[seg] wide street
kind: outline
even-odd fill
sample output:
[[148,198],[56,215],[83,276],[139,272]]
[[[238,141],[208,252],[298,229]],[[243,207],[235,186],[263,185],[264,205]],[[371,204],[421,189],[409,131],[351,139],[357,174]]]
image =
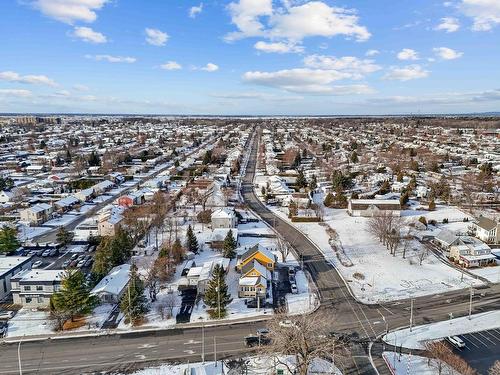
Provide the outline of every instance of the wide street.
[[[106,336],[22,342],[20,349],[23,373],[52,374],[90,373],[94,371],[125,369],[167,360],[200,361],[202,356],[201,331],[200,327],[194,328],[157,330],[139,333],[135,332]],[[368,306],[357,302],[339,274],[324,258],[311,241],[292,226],[274,215],[258,200],[253,191],[253,183],[258,143],[254,142],[242,188],[242,193],[246,203],[292,245],[297,255],[303,259],[304,266],[316,282],[321,299],[321,309],[331,315],[331,331],[355,333],[365,341],[374,341],[387,330],[408,326],[410,317],[410,300]],[[468,289],[444,294],[415,298],[414,303],[414,324],[421,324],[448,319],[451,312],[454,317],[467,315],[469,306]],[[244,347],[243,337],[265,324],[247,322],[237,324],[205,328],[205,359],[213,359],[214,337],[216,337],[218,358],[240,354],[248,354],[248,349]],[[474,313],[500,308],[499,286],[487,286],[475,293],[473,308]],[[18,343],[11,343],[0,346],[0,374],[18,374]],[[368,355],[365,350],[366,346],[356,345],[349,374],[368,374],[377,373],[371,368]],[[389,373],[377,350],[373,359],[380,374]]]

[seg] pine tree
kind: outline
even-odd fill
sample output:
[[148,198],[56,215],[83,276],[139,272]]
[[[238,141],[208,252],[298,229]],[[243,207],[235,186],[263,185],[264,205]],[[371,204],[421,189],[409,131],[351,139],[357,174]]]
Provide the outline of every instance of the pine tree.
[[68,270],[64,276],[61,283],[61,289],[52,295],[51,305],[56,312],[64,314],[73,321],[76,316],[89,314],[97,304],[97,299],[95,296],[91,295],[86,283],[84,275],[80,270]]
[[20,247],[20,243],[17,238],[17,230],[13,228],[9,227],[5,227],[0,230],[0,253],[6,254],[12,252],[16,250]]
[[60,227],[57,233],[56,237],[58,242],[64,246],[65,246],[71,242],[73,238],[73,233],[68,231],[64,227]]
[[298,215],[298,207],[296,202],[292,200],[289,205],[288,210],[289,208],[289,218],[291,218]]
[[300,188],[305,188],[307,185],[307,181],[302,170],[299,170],[298,175],[296,182],[296,185]]
[[198,253],[199,249],[199,247],[196,235],[195,235],[191,226],[190,224],[188,227],[186,237],[187,235],[186,244],[186,248],[190,251],[194,253]]
[[334,202],[335,199],[333,194],[330,191],[325,198],[323,203],[324,205],[325,206],[331,208],[333,206]]
[[223,253],[224,257],[232,259],[235,258],[236,254],[235,249],[236,251],[237,244],[235,238],[234,238],[232,230],[230,229],[227,234],[224,240],[223,249]]
[[137,272],[137,267],[132,264],[130,271],[130,277],[128,285],[120,301],[120,309],[127,319],[132,325],[136,325],[144,316],[146,312],[148,312],[147,300],[144,294],[144,285]]
[[225,279],[225,273],[223,268],[218,264],[214,268],[212,278],[209,282],[205,294],[204,301],[209,308],[210,308],[209,313],[212,318],[221,318],[225,317],[226,313],[226,307],[232,300],[228,292],[228,288]]

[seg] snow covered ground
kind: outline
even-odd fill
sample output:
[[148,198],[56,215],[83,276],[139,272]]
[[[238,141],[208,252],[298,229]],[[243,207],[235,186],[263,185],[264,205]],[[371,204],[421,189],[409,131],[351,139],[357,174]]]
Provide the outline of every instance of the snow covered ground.
[[391,345],[400,346],[411,349],[424,349],[424,345],[426,341],[437,340],[450,336],[471,333],[491,329],[500,328],[500,311],[493,311],[472,315],[470,321],[467,316],[415,327],[410,332],[409,328],[397,331],[391,332],[384,336],[383,340]]
[[61,216],[61,217],[50,220],[44,223],[43,225],[49,227],[57,227],[66,226],[68,225],[75,220],[78,219],[78,215],[65,214]]
[[[383,352],[383,358],[389,367],[392,374],[397,375],[439,375],[437,360],[430,360],[426,357],[407,354],[399,354],[395,352]],[[442,368],[441,375],[457,375],[447,365],[443,365]]]
[[20,225],[18,233],[18,237],[20,241],[23,241],[31,239],[37,236],[39,236],[52,230],[52,228],[46,227],[31,227],[27,225],[21,224]]
[[[135,372],[128,375],[181,375],[193,373],[207,375],[218,375],[227,374],[230,369],[225,362],[207,362],[203,363],[199,362],[188,364],[164,364],[159,366],[147,368]],[[276,358],[268,356],[263,356],[259,357],[252,357],[246,358],[247,367],[239,370],[242,374],[263,375],[275,374],[278,370],[283,370],[285,375],[291,375],[284,364],[279,364]],[[343,373],[331,363],[322,359],[317,359],[312,362],[309,369],[311,374],[336,375],[340,375]],[[291,357],[280,357],[279,362],[287,363],[290,368],[294,368],[295,358]]]
[[[345,209],[325,209],[324,223],[291,223],[309,237],[321,250],[326,260],[336,267],[347,282],[355,296],[364,303],[377,303],[445,292],[465,288],[472,282],[475,286],[483,283],[465,275],[462,281],[462,273],[443,263],[430,252],[427,252],[421,243],[415,240],[410,243],[406,252],[406,259],[402,258],[401,248],[394,258],[385,247],[369,234],[366,227],[368,218],[349,216]],[[287,216],[287,209],[279,207],[269,207],[276,213],[290,222]],[[419,257],[425,250],[425,255],[421,265]],[[333,230],[336,235],[332,237],[326,232]]]

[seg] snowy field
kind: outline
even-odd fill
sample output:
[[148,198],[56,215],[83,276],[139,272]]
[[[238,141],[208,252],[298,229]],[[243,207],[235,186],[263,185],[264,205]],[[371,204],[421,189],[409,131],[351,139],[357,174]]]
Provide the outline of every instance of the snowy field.
[[472,315],[470,321],[467,316],[415,327],[410,332],[409,328],[397,331],[391,332],[384,336],[383,339],[386,343],[396,346],[401,346],[410,349],[424,349],[425,341],[438,340],[450,336],[471,333],[486,330],[500,328],[500,311],[493,311]]
[[[406,354],[401,354],[394,352],[383,352],[382,356],[389,367],[392,374],[397,375],[439,375],[438,364],[437,360],[430,360],[426,357]],[[446,365],[442,365],[441,375],[458,375],[454,372]]]
[[[403,260],[401,246],[395,258],[386,248],[367,232],[367,218],[349,216],[345,209],[325,209],[324,223],[291,223],[305,234],[320,248],[326,260],[336,267],[346,281],[357,298],[362,302],[371,304],[451,291],[468,287],[471,282],[475,285],[481,285],[482,283],[466,275],[462,278],[462,273],[443,263],[430,252],[426,251],[422,244],[414,239],[407,248],[405,260]],[[269,207],[276,213],[288,221],[288,208],[274,207]],[[441,215],[449,217],[453,214],[457,215],[456,211],[452,209]],[[332,238],[326,231],[335,230],[336,235]],[[416,219],[424,213],[419,211],[419,215]],[[423,258],[421,266],[419,260]]]
[[32,227],[22,224],[21,223],[19,229],[18,233],[18,237],[20,241],[25,241],[33,238],[37,236],[39,236],[52,230],[52,228],[44,227]]

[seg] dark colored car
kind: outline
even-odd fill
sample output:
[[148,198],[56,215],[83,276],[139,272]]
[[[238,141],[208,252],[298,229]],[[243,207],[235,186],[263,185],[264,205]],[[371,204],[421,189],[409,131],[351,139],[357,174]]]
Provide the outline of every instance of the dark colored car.
[[251,347],[263,345],[268,345],[271,343],[271,339],[265,336],[250,335],[245,337],[245,344],[247,347]]

